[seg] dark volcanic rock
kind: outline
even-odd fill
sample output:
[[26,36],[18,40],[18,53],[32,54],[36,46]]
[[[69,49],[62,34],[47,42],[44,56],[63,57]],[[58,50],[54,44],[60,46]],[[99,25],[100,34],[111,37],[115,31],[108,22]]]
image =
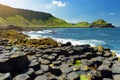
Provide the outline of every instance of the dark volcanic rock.
[[71,42],[67,42],[66,44],[62,44],[62,46],[71,46],[72,45]]
[[113,56],[107,59],[113,61],[119,60],[118,59],[118,57],[117,56]]
[[49,70],[49,66],[47,65],[41,65],[41,70],[45,71],[43,72],[48,72]]
[[79,80],[79,75],[77,73],[73,72],[72,72],[68,74],[67,77],[68,80]]
[[113,75],[113,80],[120,80],[120,74],[115,74],[117,75]]
[[100,71],[103,78],[112,78],[112,72],[110,68],[106,65],[102,65],[98,67],[99,72]]
[[34,69],[35,71],[40,69],[40,65],[39,62],[31,62],[29,66],[29,67]]
[[34,73],[38,76],[39,75],[43,75],[44,74],[43,70],[39,70]]
[[[110,78],[103,78],[103,80],[113,80],[113,79]],[[115,79],[114,80],[115,80]]]
[[0,72],[0,80],[12,80],[12,75],[9,73],[1,74]]
[[[27,55],[21,53],[17,53],[12,55],[8,58],[7,58],[4,56],[5,57],[1,56],[0,57],[1,57],[0,60],[0,72],[9,72],[20,71],[25,69],[28,68],[29,61],[27,57]],[[5,54],[4,53],[4,55],[5,55]],[[6,68],[6,66],[7,66],[7,67]]]
[[89,61],[92,63],[93,63],[93,65],[97,68],[101,65],[104,58],[102,57],[95,57],[97,58],[93,58]]
[[50,60],[48,60],[42,59],[41,62],[41,64],[46,65],[50,64],[51,63]]
[[50,67],[50,72],[56,76],[60,76],[62,73],[59,67],[57,67],[53,65],[51,66]]
[[112,73],[119,73],[120,75],[120,62],[117,62],[113,64],[112,69]]
[[67,74],[73,71],[73,69],[67,66],[69,65],[66,64],[62,64],[60,68],[60,70],[61,70],[63,74]]
[[103,60],[103,65],[106,65],[110,67],[112,66],[112,62],[108,60]]
[[[41,49],[36,46],[36,48],[31,47],[21,47],[7,46],[7,41],[2,41],[6,43],[4,44],[0,43],[1,44],[0,47],[0,80],[80,80],[80,75],[82,74],[93,79],[90,80],[120,80],[119,78],[120,70],[120,62],[118,61],[118,57],[113,54],[109,49],[105,49],[102,47],[101,46],[94,48],[89,45],[78,45],[74,46],[69,42],[58,47],[45,48]],[[78,61],[80,63],[77,63],[77,59]]]
[[40,75],[38,76],[33,80],[48,80],[47,76],[43,75]]
[[4,39],[2,40],[0,40],[0,45],[7,45],[8,44],[8,40]]
[[16,76],[12,79],[15,80],[31,80],[29,76],[26,74],[20,74]]
[[52,64],[54,64],[56,66],[60,66],[61,65],[61,61],[53,61]]
[[105,52],[104,57],[111,57],[113,55],[110,53],[106,53]]
[[35,75],[36,75],[34,69],[31,68],[30,67],[26,73],[31,77],[29,78],[34,79]]

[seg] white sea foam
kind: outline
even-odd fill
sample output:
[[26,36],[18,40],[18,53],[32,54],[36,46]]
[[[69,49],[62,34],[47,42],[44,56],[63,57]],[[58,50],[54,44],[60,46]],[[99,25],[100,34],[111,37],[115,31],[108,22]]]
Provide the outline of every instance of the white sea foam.
[[117,57],[120,57],[120,50],[112,50],[110,51],[116,52]]
[[[107,44],[103,41],[94,39],[87,40],[83,40],[69,39],[57,38],[49,36],[42,36],[42,33],[50,33],[53,31],[49,30],[45,30],[41,31],[37,31],[23,32],[26,34],[30,36],[30,38],[34,39],[33,38],[35,39],[36,37],[36,39],[41,38],[50,37],[57,41],[62,43],[71,42],[73,46],[74,45],[78,45],[89,44],[92,46],[101,45]],[[37,33],[39,34],[36,34]]]
[[73,44],[71,45],[77,45],[90,44],[91,46],[100,45],[104,45],[106,43],[104,41],[91,39],[92,40],[80,40],[70,39],[66,39],[56,38],[52,38],[59,42],[63,43],[70,42]]
[[52,30],[43,30],[41,31],[36,31],[36,33],[42,33],[40,34],[45,33],[52,33],[54,31]]

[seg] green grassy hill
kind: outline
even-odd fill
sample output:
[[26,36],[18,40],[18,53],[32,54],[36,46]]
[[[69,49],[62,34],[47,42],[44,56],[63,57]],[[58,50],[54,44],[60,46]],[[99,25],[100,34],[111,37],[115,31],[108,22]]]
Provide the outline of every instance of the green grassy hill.
[[92,22],[90,27],[96,27],[100,28],[111,27],[111,28],[114,27],[116,26],[114,26],[110,23],[107,22],[102,19],[99,19],[97,20],[93,22]]
[[48,13],[34,11],[30,10],[20,9],[13,8],[0,4],[0,26],[14,25],[17,26],[41,26],[39,27],[44,26],[60,26],[67,25],[68,23],[61,19],[55,17]]

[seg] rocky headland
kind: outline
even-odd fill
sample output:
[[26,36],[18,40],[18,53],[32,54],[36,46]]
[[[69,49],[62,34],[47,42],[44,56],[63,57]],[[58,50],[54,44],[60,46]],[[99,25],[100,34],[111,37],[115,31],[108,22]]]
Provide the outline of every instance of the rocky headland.
[[120,80],[120,58],[116,56],[115,52],[110,51],[110,49],[106,49],[101,46],[93,47],[88,44],[84,45],[78,45],[74,46],[69,42],[65,43],[67,44],[62,44],[57,42],[50,38],[36,39],[29,39],[29,36],[23,34],[18,31],[14,30],[0,30],[0,76],[0,80]]

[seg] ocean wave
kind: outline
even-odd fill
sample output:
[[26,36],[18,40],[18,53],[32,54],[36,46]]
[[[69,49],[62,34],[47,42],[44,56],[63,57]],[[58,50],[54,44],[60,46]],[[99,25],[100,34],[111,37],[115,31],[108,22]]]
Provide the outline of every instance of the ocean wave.
[[102,36],[109,37],[111,35],[107,34],[99,34]]
[[31,39],[38,39],[43,37],[41,35],[31,34],[26,34],[29,35]]
[[91,46],[102,45],[107,44],[103,41],[99,40],[93,40],[95,39],[91,40],[93,39],[89,40],[80,40],[72,39],[68,39],[56,38],[52,38],[59,42],[63,43],[70,42],[73,44],[71,45],[79,45],[90,44]]
[[119,58],[120,56],[120,50],[110,50],[117,53],[116,54]]
[[51,33],[55,33],[55,31],[53,30],[43,30],[39,31],[27,31],[22,33],[29,34],[40,34]]
[[[92,46],[103,45],[107,44],[103,41],[101,40],[92,39],[88,40],[84,40],[70,39],[57,38],[50,36],[42,36],[42,34],[39,33],[41,33],[45,32],[49,32],[51,30],[45,30],[43,31],[38,31],[34,33],[34,31],[26,32],[25,34],[29,35],[31,39],[32,37],[32,39],[35,38],[33,39],[37,38],[35,39],[42,38],[51,37],[52,38],[58,42],[64,43],[69,42],[73,43],[71,44],[73,45],[77,45],[90,44]],[[38,33],[40,34],[35,34]]]

